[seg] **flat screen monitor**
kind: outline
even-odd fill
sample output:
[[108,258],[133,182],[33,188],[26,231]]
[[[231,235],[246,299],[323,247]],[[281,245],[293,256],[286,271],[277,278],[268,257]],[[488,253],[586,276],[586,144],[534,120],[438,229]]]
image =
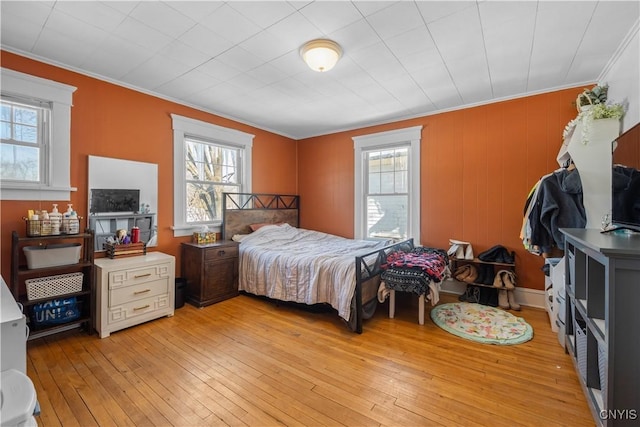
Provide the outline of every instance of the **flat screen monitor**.
[[611,224],[613,229],[624,228],[640,232],[640,124],[636,124],[617,138],[612,144],[612,157],[613,161],[612,174],[612,197]]

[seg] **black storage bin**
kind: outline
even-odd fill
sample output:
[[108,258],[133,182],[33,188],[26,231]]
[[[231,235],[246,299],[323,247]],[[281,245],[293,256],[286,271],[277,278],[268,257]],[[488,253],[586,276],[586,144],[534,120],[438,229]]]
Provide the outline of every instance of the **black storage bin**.
[[185,302],[186,282],[186,278],[175,278],[175,309],[183,307]]

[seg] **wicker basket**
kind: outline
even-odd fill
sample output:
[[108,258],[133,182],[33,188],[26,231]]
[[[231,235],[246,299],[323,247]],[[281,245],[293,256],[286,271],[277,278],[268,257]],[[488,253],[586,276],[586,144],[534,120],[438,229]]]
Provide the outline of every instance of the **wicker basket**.
[[30,279],[25,280],[28,300],[33,300],[52,297],[81,291],[83,282],[83,273],[78,272],[66,274]]

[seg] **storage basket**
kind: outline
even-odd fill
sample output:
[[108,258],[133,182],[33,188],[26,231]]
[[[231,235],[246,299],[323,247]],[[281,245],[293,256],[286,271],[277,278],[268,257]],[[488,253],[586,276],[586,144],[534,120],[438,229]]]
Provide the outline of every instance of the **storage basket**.
[[578,320],[574,318],[574,327],[576,347],[576,354],[578,369],[582,377],[586,382],[587,362],[587,337],[586,324],[584,321]]
[[78,273],[73,273],[30,279],[25,280],[28,300],[33,300],[52,297],[81,291],[83,282],[83,273],[77,272]]
[[33,269],[51,267],[66,265],[77,264],[80,259],[80,255],[82,244],[78,243],[73,243],[69,244],[54,244],[38,246],[26,246],[22,248],[27,261],[27,265],[29,269]]
[[47,219],[31,220],[24,218],[26,225],[26,234],[28,237],[32,237],[54,235],[62,235],[79,234],[80,229],[79,224],[82,217],[79,216],[71,218],[65,218],[61,219],[60,227],[57,231],[52,225],[52,219]]
[[606,375],[607,363],[607,353],[605,345],[599,341],[598,346],[598,364],[600,384],[600,388],[603,401],[606,407],[600,409],[607,409],[606,406],[607,397],[606,399],[607,383]]

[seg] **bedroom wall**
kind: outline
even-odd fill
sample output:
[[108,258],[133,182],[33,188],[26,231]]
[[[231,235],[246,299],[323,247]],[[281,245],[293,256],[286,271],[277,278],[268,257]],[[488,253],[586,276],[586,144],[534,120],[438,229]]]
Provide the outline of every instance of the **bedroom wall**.
[[[158,223],[159,246],[153,249],[177,256],[178,275],[180,243],[190,238],[174,238],[170,227],[173,223],[173,136],[170,113],[173,113],[254,134],[253,157],[253,191],[296,193],[296,144],[294,140],[220,117],[63,69],[0,50],[2,67],[67,84],[77,87],[73,97],[71,132],[71,185],[79,189],[71,195],[71,201],[85,219],[88,193],[88,156],[93,155],[154,163],[158,164],[158,180],[159,196]],[[40,208],[39,203],[30,201],[1,201],[0,206],[0,236],[2,276],[9,281],[10,273],[10,238],[12,230],[17,230],[23,234],[25,226],[22,220],[28,209]],[[42,202],[42,208],[50,209],[52,202]],[[66,206],[66,202],[60,201],[60,206]],[[81,226],[86,227],[86,218]]]
[[302,227],[353,237],[354,229],[354,151],[352,137],[377,132],[419,125],[423,126],[421,152],[421,244],[448,249],[448,238],[455,238],[472,242],[476,255],[497,243],[515,251],[519,286],[541,290],[545,279],[540,269],[544,259],[526,252],[519,237],[525,201],[530,190],[540,177],[558,168],[556,157],[562,141],[562,132],[566,124],[576,116],[575,99],[583,87],[580,87],[378,126],[306,139],[298,142],[298,185],[301,198],[301,223]]

